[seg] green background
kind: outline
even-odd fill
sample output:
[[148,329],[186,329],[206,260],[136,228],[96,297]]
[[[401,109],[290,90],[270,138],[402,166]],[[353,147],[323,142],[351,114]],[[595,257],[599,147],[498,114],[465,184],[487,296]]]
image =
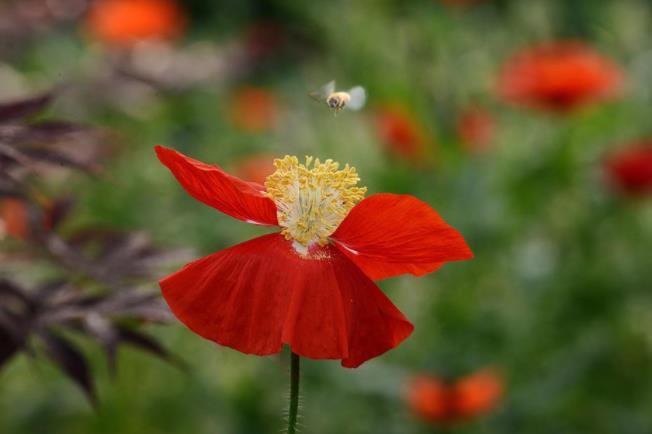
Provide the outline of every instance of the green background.
[[[44,188],[79,198],[74,224],[91,223],[150,233],[160,246],[195,248],[198,257],[262,234],[265,230],[231,219],[187,197],[153,153],[155,143],[173,147],[199,159],[232,168],[236,160],[255,152],[319,156],[353,164],[370,192],[409,193],[427,202],[463,234],[476,255],[472,261],[448,264],[437,273],[420,278],[405,275],[379,284],[416,327],[414,334],[398,348],[351,371],[334,361],[304,361],[301,420],[303,433],[454,433],[643,434],[652,432],[652,203],[624,198],[610,189],[602,171],[603,157],[627,142],[648,136],[652,127],[652,2],[636,0],[585,1],[487,1],[468,8],[445,7],[435,1],[194,1],[185,2],[190,18],[187,34],[175,44],[179,50],[201,41],[220,47],[238,39],[246,27],[261,20],[278,22],[288,34],[291,48],[238,76],[166,92],[130,88],[116,80],[109,88],[88,85],[105,72],[108,56],[70,21],[39,32],[2,56],[2,63],[21,77],[24,92],[63,81],[84,89],[59,99],[47,115],[103,126],[115,132],[118,146],[100,178],[78,177],[71,182],[48,185]],[[188,373],[129,348],[120,352],[118,375],[112,380],[96,345],[83,345],[93,362],[101,399],[99,411],[93,411],[79,391],[47,363],[21,355],[0,373],[0,432],[64,434],[277,433],[282,429],[287,396],[288,354],[263,358],[244,355],[200,339],[178,323],[148,328],[189,365]],[[584,40],[623,67],[627,78],[624,97],[564,116],[509,107],[495,95],[495,76],[503,61],[514,51],[537,42],[568,38]],[[413,416],[402,398],[409,377],[423,372],[455,378],[491,364],[505,377],[506,393],[496,409],[482,417],[448,428],[427,426]],[[432,139],[431,158],[419,168],[388,153],[375,133],[374,111],[385,103],[406,106]],[[241,86],[260,86],[273,91],[282,106],[278,128],[259,134],[239,130],[229,121],[230,97]],[[456,113],[471,102],[485,105],[496,121],[496,132],[489,151],[472,156],[461,146],[455,132]],[[346,87],[363,84],[370,98],[364,111],[335,116],[305,94],[333,78]],[[6,81],[0,90],[5,98],[19,91]]]

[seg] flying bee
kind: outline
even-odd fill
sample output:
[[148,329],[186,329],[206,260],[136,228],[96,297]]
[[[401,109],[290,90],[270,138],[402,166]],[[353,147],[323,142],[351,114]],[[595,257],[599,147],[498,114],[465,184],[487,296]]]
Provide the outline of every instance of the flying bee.
[[345,108],[356,111],[362,108],[366,101],[366,92],[364,88],[360,86],[356,86],[346,91],[335,91],[335,81],[330,81],[319,90],[309,94],[312,98],[320,102],[324,102],[336,113]]

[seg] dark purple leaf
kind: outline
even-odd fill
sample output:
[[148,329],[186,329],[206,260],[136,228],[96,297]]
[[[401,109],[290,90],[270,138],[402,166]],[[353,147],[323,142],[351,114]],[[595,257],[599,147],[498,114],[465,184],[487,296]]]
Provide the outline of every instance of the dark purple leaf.
[[34,306],[33,305],[32,299],[28,293],[18,285],[6,279],[0,279],[0,307],[7,309],[16,305],[17,304],[22,306],[26,310],[33,310]]
[[64,135],[84,133],[97,134],[98,130],[91,127],[64,121],[46,121],[28,126],[28,136],[33,139],[39,141],[56,139],[60,136]]
[[46,163],[65,167],[74,168],[88,172],[97,172],[100,168],[96,165],[92,164],[76,159],[65,154],[54,150],[42,148],[31,148],[23,150],[23,154],[29,157],[33,161],[40,163]]
[[51,255],[62,265],[72,270],[88,275],[95,275],[80,252],[54,233],[47,233],[41,240]]
[[67,302],[66,304],[73,305],[82,308],[91,309],[99,305],[105,300],[110,298],[110,296],[106,294],[82,294]]
[[5,279],[0,280],[0,368],[20,350],[24,345],[27,334],[30,326],[31,314],[33,311],[30,299],[19,286]]
[[130,345],[136,348],[150,353],[164,360],[169,363],[173,364],[180,368],[185,369],[185,363],[181,360],[175,357],[166,349],[152,337],[138,331],[124,327],[118,327],[119,338],[119,342]]
[[6,279],[0,280],[0,368],[19,351],[24,349],[28,335],[31,331],[36,311],[34,304],[30,296],[18,285]]
[[91,403],[95,406],[97,405],[97,397],[87,361],[79,350],[71,343],[67,340],[61,337],[48,332],[44,332],[39,335],[45,344],[47,356],[58,366],[61,371],[80,387]]
[[51,102],[53,94],[50,92],[31,98],[0,104],[0,122],[5,122],[13,120],[25,118],[38,112],[45,108]]
[[7,124],[0,124],[0,141],[11,144],[17,147],[29,145],[40,145],[46,147],[54,147],[61,146],[64,139],[67,145],[71,142],[80,141],[79,138],[86,138],[85,142],[95,143],[101,137],[100,130],[72,123],[60,121],[46,121],[35,123]]
[[62,279],[58,279],[44,283],[38,286],[36,290],[36,298],[42,302],[46,302],[60,292],[68,288],[68,284],[66,280]]
[[48,223],[51,229],[56,229],[62,221],[64,221],[69,214],[73,206],[73,202],[72,198],[67,197],[55,200],[48,212]]
[[134,318],[151,322],[168,322],[171,318],[171,314],[169,310],[161,300],[158,294],[152,293],[143,293],[131,291],[119,294],[107,299],[97,306],[97,311],[113,318],[120,319]]
[[[24,341],[23,339],[19,339],[15,334],[8,329],[3,326],[3,321],[0,321],[0,369],[22,348]],[[0,312],[0,317],[2,316]]]
[[107,361],[110,374],[114,377],[116,370],[116,355],[117,349],[120,339],[120,334],[118,329],[108,320],[97,314],[92,314],[87,316],[83,324],[84,329],[95,338],[102,347],[103,347],[107,357]]
[[32,166],[33,166],[34,162],[31,158],[15,148],[4,143],[0,142],[0,156],[6,160],[13,162],[34,170]]

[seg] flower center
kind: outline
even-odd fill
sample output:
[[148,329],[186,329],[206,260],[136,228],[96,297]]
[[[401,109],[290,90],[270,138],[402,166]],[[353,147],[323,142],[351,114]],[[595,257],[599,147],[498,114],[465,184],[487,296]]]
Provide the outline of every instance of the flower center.
[[367,191],[366,187],[355,187],[360,180],[355,168],[347,165],[339,171],[339,164],[329,159],[322,163],[312,157],[306,157],[305,164],[300,164],[295,156],[286,156],[273,162],[277,170],[264,181],[267,193],[275,202],[277,209],[277,218],[286,239],[294,241],[293,245],[298,252],[307,255],[309,247],[316,243],[324,247],[328,242],[328,238],[336,229],[356,203],[362,199]]

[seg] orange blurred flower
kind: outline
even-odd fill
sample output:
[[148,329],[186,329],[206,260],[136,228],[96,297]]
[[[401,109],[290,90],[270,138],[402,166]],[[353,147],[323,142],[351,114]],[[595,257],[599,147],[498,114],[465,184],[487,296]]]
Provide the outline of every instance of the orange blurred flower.
[[483,369],[450,383],[432,375],[423,375],[416,377],[410,382],[407,393],[407,402],[412,411],[420,418],[428,423],[439,424],[450,424],[478,417],[491,411],[498,403],[504,392],[504,384],[502,379],[493,369]]
[[609,178],[613,185],[625,194],[634,195],[652,194],[652,140],[643,142],[636,143],[608,157],[605,163],[605,169]]
[[448,386],[436,377],[423,375],[412,379],[408,392],[407,400],[410,407],[413,412],[422,419],[428,422],[445,421],[449,419],[451,415],[449,404],[449,391]]
[[503,393],[503,381],[492,369],[485,369],[476,372],[461,379],[453,385],[453,395],[455,399],[455,412],[459,418],[470,418],[487,413],[494,408],[500,399]]
[[275,128],[278,122],[280,107],[274,94],[268,90],[262,88],[248,87],[238,91],[233,97],[230,106],[230,113],[232,122],[236,127],[249,132],[263,132]]
[[568,41],[545,44],[519,52],[507,61],[503,67],[498,79],[498,91],[506,101],[516,104],[560,112],[565,112],[595,101],[611,98],[617,94],[621,87],[623,76],[621,69],[612,62],[581,42],[572,42]]
[[186,17],[180,6],[173,0],[100,0],[94,4],[87,17],[86,25],[90,33],[98,40],[111,45],[130,46],[141,40],[168,40],[180,36],[186,27]]
[[395,106],[387,106],[378,110],[375,121],[376,129],[378,135],[388,151],[397,156],[412,162],[418,162],[425,156],[428,140],[425,130],[404,107],[393,105]]
[[456,128],[459,137],[462,143],[467,150],[474,153],[485,151],[488,147],[493,138],[495,130],[495,123],[493,118],[487,110],[479,106],[470,106],[462,111],[458,116]]
[[236,162],[233,169],[234,175],[246,181],[264,184],[266,178],[276,170],[274,163],[275,156],[264,153],[251,155]]
[[17,239],[23,240],[27,238],[29,233],[29,229],[27,208],[24,202],[18,199],[12,199],[4,199],[0,201],[0,239],[7,236]]

